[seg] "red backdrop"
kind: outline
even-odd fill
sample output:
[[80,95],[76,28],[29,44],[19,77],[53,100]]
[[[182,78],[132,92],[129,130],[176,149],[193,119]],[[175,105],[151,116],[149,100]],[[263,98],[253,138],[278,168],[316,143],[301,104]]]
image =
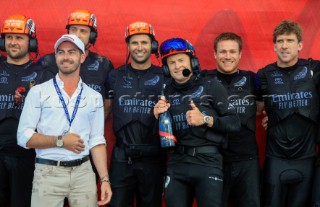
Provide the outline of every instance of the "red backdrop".
[[[125,62],[126,48],[124,37],[124,32],[127,25],[138,20],[146,21],[152,24],[156,33],[156,38],[160,43],[164,40],[176,36],[187,39],[194,44],[199,59],[203,69],[211,69],[215,67],[215,61],[213,57],[213,40],[220,32],[231,31],[241,35],[244,41],[242,59],[239,68],[255,71],[267,64],[276,60],[272,42],[272,32],[275,25],[282,20],[289,19],[296,21],[304,27],[304,47],[299,57],[320,59],[319,49],[320,45],[320,22],[319,18],[320,0],[220,0],[173,0],[157,0],[151,1],[145,0],[133,1],[123,0],[42,0],[0,0],[0,21],[13,14],[24,14],[35,20],[41,56],[52,51],[54,43],[62,34],[66,33],[65,26],[67,16],[75,9],[87,9],[95,14],[98,21],[98,39],[93,50],[110,58],[116,68]],[[261,162],[263,162],[265,147],[265,132],[260,126],[260,119],[257,119],[258,126],[257,137]],[[110,156],[114,139],[111,126],[111,118],[106,121],[105,135],[109,143],[108,148]],[[154,58],[154,65],[160,62]]]

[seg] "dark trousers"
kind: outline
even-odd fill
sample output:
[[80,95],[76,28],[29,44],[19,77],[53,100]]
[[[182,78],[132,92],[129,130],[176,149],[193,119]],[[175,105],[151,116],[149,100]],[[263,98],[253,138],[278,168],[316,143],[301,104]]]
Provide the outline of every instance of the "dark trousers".
[[[136,198],[136,207],[161,207],[163,188],[163,183],[165,168],[164,162],[152,162],[153,158],[132,158],[129,163],[127,162],[120,162],[112,160],[110,168],[110,180],[113,194],[109,207],[130,207],[134,206],[134,198]],[[115,153],[122,150],[118,148],[114,148],[113,157]],[[158,160],[155,157],[154,160]]]
[[313,178],[314,164],[314,158],[310,158],[299,160],[283,160],[267,157],[266,157],[264,165],[264,179],[262,195],[263,205],[265,207],[281,207],[285,206],[296,207],[306,207],[310,205],[309,203],[311,199],[311,191]]
[[195,164],[187,163],[177,163],[173,164],[169,164],[167,168],[167,174],[165,184],[165,189],[166,207],[192,207],[193,201],[196,197],[197,205],[199,207],[222,207],[223,174],[221,170],[217,168]]
[[260,207],[260,170],[259,163],[258,159],[252,159],[250,160],[240,161],[228,163],[224,163],[224,183],[223,198],[224,206],[227,207],[229,199],[232,203],[232,207]]
[[33,175],[35,167],[35,157],[17,157],[4,155],[0,155],[0,207],[6,206],[9,202],[11,207],[31,207],[31,201],[32,185]]

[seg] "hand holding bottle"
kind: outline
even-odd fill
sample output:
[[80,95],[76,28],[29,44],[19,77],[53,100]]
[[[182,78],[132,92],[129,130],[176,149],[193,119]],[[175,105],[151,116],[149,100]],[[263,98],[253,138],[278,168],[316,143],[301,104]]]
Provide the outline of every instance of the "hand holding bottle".
[[164,100],[160,98],[160,99],[156,105],[154,107],[154,115],[156,119],[158,119],[160,114],[164,113],[165,112],[170,108],[170,104],[166,102],[165,98]]

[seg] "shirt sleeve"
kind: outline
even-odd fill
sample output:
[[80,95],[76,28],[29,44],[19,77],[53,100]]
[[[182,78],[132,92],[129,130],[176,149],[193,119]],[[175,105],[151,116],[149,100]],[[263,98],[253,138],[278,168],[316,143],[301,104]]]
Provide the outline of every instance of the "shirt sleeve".
[[104,115],[103,100],[101,94],[98,94],[94,96],[91,96],[91,101],[92,109],[91,114],[92,112],[91,121],[91,128],[89,138],[89,149],[91,149],[96,146],[102,144],[106,144],[105,138],[104,135]]
[[215,79],[213,80],[212,81],[212,85],[208,87],[210,88],[209,94],[213,94],[213,100],[212,104],[214,109],[217,111],[217,115],[213,116],[214,120],[214,125],[213,123],[212,129],[213,129],[220,132],[235,132],[239,131],[241,126],[240,121],[235,111],[235,109],[233,105],[228,103],[228,94],[226,90],[221,83],[220,83]]
[[30,89],[30,90],[26,97],[24,105],[21,116],[19,122],[17,134],[17,141],[18,145],[27,149],[26,144],[28,142],[35,132],[36,127],[41,115],[41,91],[39,86],[35,86]]

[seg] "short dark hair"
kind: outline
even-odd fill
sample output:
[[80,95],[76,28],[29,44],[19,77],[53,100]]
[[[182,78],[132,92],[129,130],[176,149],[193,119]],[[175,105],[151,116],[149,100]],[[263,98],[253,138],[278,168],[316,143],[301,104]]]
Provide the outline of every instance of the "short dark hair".
[[302,40],[302,27],[297,23],[293,21],[289,20],[285,20],[279,23],[278,23],[273,32],[273,42],[276,43],[276,40],[279,35],[282,35],[286,34],[288,35],[293,33],[294,34],[297,36],[298,42],[301,42]]
[[239,52],[243,51],[242,50],[242,40],[240,36],[234,33],[230,32],[225,32],[223,33],[222,33],[215,38],[214,43],[214,51],[217,52],[217,46],[220,41],[228,40],[232,40],[237,42],[239,46]]

